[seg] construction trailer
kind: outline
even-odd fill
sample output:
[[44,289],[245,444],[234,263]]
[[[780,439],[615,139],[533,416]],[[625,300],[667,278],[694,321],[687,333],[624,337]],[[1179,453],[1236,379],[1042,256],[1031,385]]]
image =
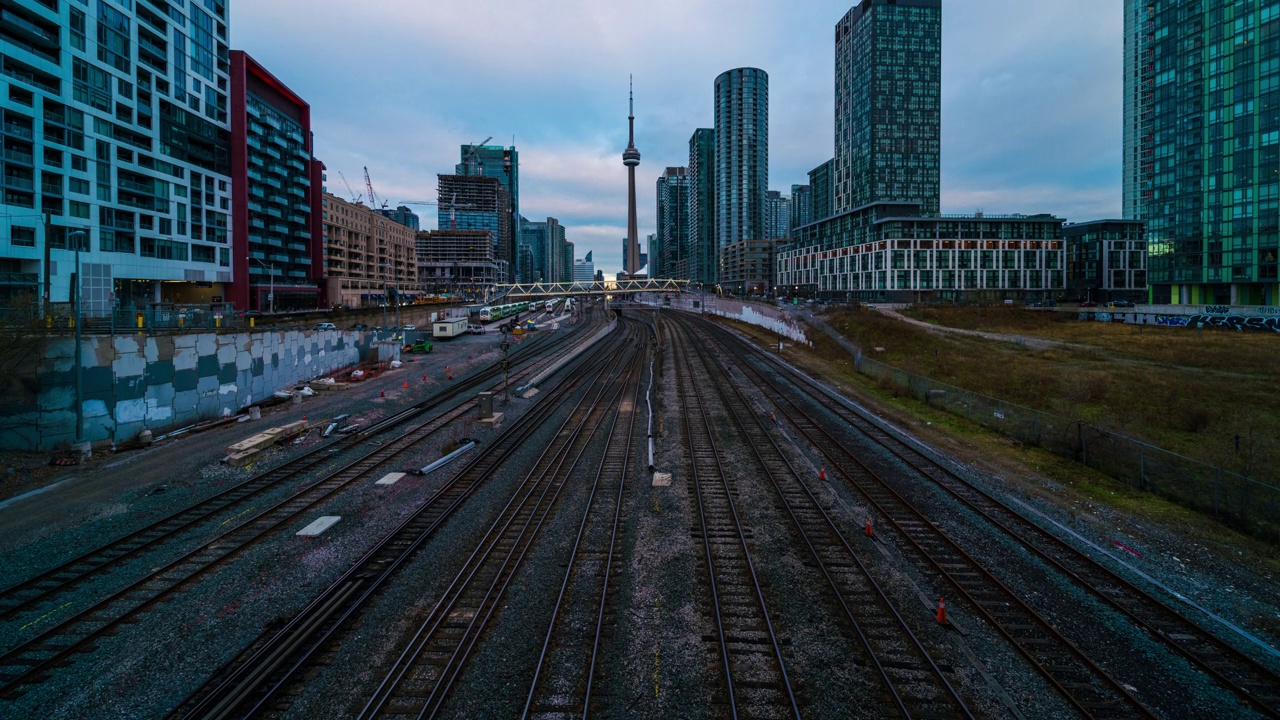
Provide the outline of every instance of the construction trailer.
[[468,329],[468,317],[458,317],[448,319],[438,320],[433,323],[433,337],[438,338],[450,338],[466,334]]

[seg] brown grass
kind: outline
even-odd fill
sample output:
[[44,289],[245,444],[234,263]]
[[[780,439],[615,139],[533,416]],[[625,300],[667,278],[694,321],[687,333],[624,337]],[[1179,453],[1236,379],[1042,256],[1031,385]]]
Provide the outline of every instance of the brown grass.
[[[1049,349],[1036,349],[1016,343],[931,331],[873,311],[838,311],[826,320],[841,333],[858,343],[868,357],[942,382],[1032,408],[1101,425],[1179,453],[1272,483],[1280,482],[1280,397],[1274,390],[1280,371],[1280,335],[1216,330],[1199,333],[1182,328],[1144,327],[1076,321],[1072,314],[996,308],[928,308],[910,312],[911,316],[934,324],[1066,343]],[[1240,452],[1235,449],[1235,435],[1241,436]]]

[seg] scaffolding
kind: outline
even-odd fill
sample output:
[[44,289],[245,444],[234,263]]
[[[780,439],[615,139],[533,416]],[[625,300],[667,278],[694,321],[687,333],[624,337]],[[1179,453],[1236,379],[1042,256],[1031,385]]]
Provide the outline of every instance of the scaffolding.
[[416,254],[419,280],[426,290],[438,292],[453,292],[470,288],[484,288],[493,286],[505,280],[505,263],[495,257],[493,233],[489,230],[438,230],[427,232],[419,232],[416,237]]

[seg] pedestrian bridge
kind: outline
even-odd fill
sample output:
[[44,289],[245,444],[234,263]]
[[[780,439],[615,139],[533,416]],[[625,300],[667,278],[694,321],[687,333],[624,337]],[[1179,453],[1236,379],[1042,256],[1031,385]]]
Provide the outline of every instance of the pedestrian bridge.
[[591,281],[556,283],[531,283],[500,285],[495,285],[489,295],[489,303],[498,298],[512,299],[569,297],[574,296],[597,296],[654,292],[677,293],[683,292],[690,282],[686,280],[662,279],[636,279],[617,281]]

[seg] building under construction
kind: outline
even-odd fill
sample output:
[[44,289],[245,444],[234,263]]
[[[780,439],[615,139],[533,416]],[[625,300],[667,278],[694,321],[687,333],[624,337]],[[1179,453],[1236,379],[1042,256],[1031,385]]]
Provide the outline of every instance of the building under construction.
[[515,257],[515,228],[512,216],[512,199],[498,179],[493,177],[458,175],[438,175],[439,218],[438,227],[442,229],[471,230],[487,230],[493,234],[494,248],[494,259],[509,264]]
[[434,231],[417,233],[416,240],[417,269],[419,281],[427,292],[472,294],[505,281],[507,274],[507,262],[495,257],[493,233],[488,230],[461,230],[442,229]]

